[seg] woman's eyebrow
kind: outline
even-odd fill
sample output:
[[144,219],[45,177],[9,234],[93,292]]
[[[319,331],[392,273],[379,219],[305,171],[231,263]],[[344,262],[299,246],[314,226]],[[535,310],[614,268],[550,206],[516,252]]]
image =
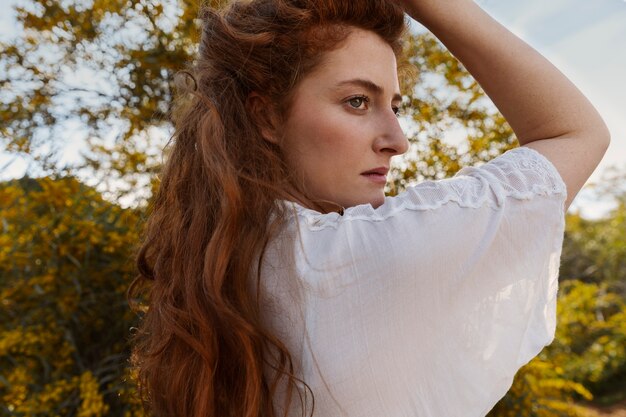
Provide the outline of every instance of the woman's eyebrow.
[[[340,82],[336,84],[336,87],[340,87],[346,85],[357,85],[363,87],[371,92],[379,95],[383,93],[384,89],[380,86],[369,80],[358,78],[354,79],[346,80]],[[398,92],[393,96],[393,100],[402,101],[402,97]]]

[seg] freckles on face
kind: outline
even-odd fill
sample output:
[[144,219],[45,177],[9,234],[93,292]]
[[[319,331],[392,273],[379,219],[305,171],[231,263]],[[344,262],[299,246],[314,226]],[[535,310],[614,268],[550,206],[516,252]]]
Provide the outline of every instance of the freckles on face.
[[283,127],[283,152],[290,167],[304,183],[310,197],[332,201],[346,207],[369,203],[377,207],[384,202],[384,184],[361,174],[377,167],[389,167],[391,157],[406,152],[408,143],[395,115],[395,110],[400,104],[395,55],[389,45],[372,32],[355,29],[341,47],[326,54],[322,65],[302,80],[296,88],[289,117]]

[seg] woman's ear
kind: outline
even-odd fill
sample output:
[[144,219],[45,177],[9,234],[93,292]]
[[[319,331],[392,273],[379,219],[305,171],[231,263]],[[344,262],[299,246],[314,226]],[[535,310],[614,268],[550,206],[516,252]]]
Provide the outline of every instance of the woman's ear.
[[278,136],[279,124],[275,109],[270,100],[254,91],[248,95],[246,102],[246,108],[253,121],[258,127],[261,134],[265,140],[275,144],[279,144]]

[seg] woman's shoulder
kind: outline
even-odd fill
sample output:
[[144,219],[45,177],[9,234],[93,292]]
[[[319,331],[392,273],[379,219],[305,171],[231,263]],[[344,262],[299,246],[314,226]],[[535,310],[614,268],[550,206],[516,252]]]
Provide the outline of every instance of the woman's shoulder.
[[[409,385],[418,387],[425,381],[424,375],[435,379],[475,405],[476,409],[488,410],[508,389],[517,371],[553,340],[556,327],[556,301],[561,250],[563,245],[565,187],[554,167],[545,158],[531,150],[515,148],[480,166],[463,168],[452,178],[435,181],[425,181],[388,200],[376,209],[369,205],[351,207],[341,216],[337,213],[323,214],[289,202],[303,227],[292,227],[289,232],[303,232],[294,241],[286,240],[271,253],[272,269],[266,269],[267,286],[289,311],[301,312],[303,331],[316,354],[316,366],[344,370],[330,373],[329,385],[349,395],[351,387],[343,383],[354,369],[361,369],[364,356],[369,362],[368,369],[377,374],[400,375]],[[337,351],[350,351],[355,346],[365,346],[368,350],[350,366],[337,366]],[[288,322],[283,327],[293,333],[294,325]],[[296,284],[305,290],[299,292],[289,287]],[[444,373],[439,371],[450,363],[455,364]],[[284,320],[287,314],[276,314],[277,321]],[[447,396],[442,396],[441,403],[444,408]],[[418,394],[412,401],[421,401]]]
[[467,166],[459,170],[453,177],[436,180],[426,180],[410,186],[398,195],[386,197],[384,203],[375,209],[371,204],[363,204],[347,208],[341,216],[338,212],[321,213],[291,201],[279,201],[292,211],[299,220],[303,221],[307,229],[313,231],[330,228],[336,229],[350,222],[368,222],[373,223],[382,222],[411,211],[433,211],[453,203],[459,208],[475,209],[485,207],[495,210],[503,209],[506,199],[531,200],[541,196],[564,201],[566,196],[566,185],[556,169],[548,159],[533,149],[526,147],[516,147],[481,165]]

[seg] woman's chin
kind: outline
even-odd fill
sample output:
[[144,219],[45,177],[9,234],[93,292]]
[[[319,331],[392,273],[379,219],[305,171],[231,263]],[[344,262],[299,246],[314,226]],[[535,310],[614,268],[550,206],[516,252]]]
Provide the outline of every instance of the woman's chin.
[[376,209],[380,207],[382,204],[383,206],[384,200],[380,201],[378,201],[370,203],[374,209]]

